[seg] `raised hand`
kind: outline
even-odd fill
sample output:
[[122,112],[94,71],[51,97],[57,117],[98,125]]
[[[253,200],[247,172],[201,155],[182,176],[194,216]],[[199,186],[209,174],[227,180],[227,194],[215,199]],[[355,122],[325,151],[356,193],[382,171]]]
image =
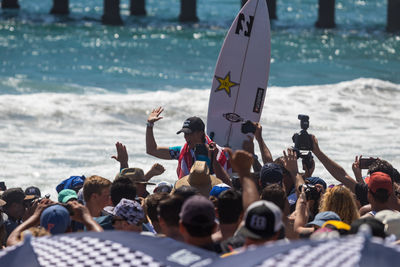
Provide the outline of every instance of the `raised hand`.
[[250,169],[253,163],[253,155],[243,150],[238,150],[233,154],[231,149],[226,149],[230,156],[231,163],[233,170],[237,172],[240,176],[245,176],[250,174]]
[[313,147],[312,152],[315,154],[321,151],[320,150],[318,143],[318,139],[313,135],[311,135],[312,140],[313,144]]
[[149,171],[152,175],[152,176],[156,176],[160,175],[165,172],[165,168],[160,164],[159,163],[155,163],[151,168]]
[[257,141],[258,140],[262,140],[262,127],[260,123],[255,123],[256,129],[254,135]]
[[115,159],[116,161],[120,162],[121,168],[128,168],[128,153],[126,147],[126,146],[119,142],[118,142],[114,145],[116,146],[117,156],[113,155],[111,158]]
[[292,177],[296,177],[297,173],[298,173],[297,156],[296,152],[292,149],[288,148],[290,149],[287,149],[287,154],[284,150],[283,152],[284,156],[283,161],[284,159],[284,167],[291,173]]
[[360,160],[362,157],[362,155],[354,157],[356,158],[352,165],[352,169],[354,174],[357,181],[357,182],[361,182],[364,183],[363,179],[362,178],[362,172],[360,168]]
[[248,135],[246,140],[243,141],[242,146],[243,150],[254,155],[254,144],[253,139],[252,137]]
[[153,109],[149,116],[147,120],[149,123],[153,123],[163,118],[163,117],[159,115],[162,113],[164,109],[160,106],[160,107]]

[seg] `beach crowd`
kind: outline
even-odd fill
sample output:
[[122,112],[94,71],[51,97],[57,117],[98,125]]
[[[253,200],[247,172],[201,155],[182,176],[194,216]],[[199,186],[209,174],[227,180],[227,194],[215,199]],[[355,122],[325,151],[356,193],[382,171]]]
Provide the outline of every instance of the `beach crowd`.
[[[115,177],[104,177],[93,175],[89,177],[65,175],[56,187],[57,201],[41,194],[40,188],[33,186],[26,188],[7,188],[7,181],[1,182],[0,236],[1,248],[21,243],[27,234],[36,237],[82,231],[132,231],[158,238],[170,238],[214,252],[224,257],[239,253],[252,245],[257,246],[277,241],[290,242],[300,239],[324,240],[357,233],[361,225],[369,225],[372,235],[394,244],[400,244],[400,173],[388,162],[379,158],[365,160],[362,156],[356,156],[352,166],[353,174],[349,174],[323,151],[316,136],[310,135],[310,153],[306,155],[293,148],[284,149],[281,156],[274,159],[263,137],[260,123],[253,123],[255,130],[243,143],[242,149],[234,151],[215,143],[206,135],[204,122],[197,116],[186,119],[177,134],[183,134],[182,146],[162,147],[157,142],[152,130],[162,118],[163,107],[157,107],[149,113],[146,128],[146,153],[158,159],[177,161],[176,180],[174,184],[168,182],[152,183],[151,179],[156,176],[162,176],[166,169],[158,162],[147,171],[129,165],[127,147],[117,141],[115,159],[120,165]],[[328,185],[323,178],[313,176],[314,168],[325,168],[336,181],[337,185]],[[255,143],[259,146],[260,155],[255,154]],[[315,166],[314,157],[318,158],[321,166]],[[149,192],[148,185],[155,185],[154,189]],[[362,176],[362,169],[367,170],[366,177]]]

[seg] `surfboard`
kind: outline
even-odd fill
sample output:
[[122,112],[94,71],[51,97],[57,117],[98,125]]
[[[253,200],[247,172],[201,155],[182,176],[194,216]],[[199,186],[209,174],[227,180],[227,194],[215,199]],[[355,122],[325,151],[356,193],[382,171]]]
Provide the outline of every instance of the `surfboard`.
[[264,104],[267,87],[269,73],[271,48],[270,41],[270,25],[267,5],[265,0],[249,0],[242,8],[232,24],[223,43],[216,66],[210,96],[207,119],[207,134],[218,144],[222,146],[230,147],[235,150],[241,148],[244,140],[248,138],[241,131],[241,126],[244,121],[249,120],[255,122],[259,122]]

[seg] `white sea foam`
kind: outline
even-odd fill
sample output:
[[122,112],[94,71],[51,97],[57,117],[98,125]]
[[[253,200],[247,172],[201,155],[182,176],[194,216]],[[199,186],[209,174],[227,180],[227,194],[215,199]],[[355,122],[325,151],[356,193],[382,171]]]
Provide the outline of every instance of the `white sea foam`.
[[[165,166],[167,171],[163,176],[153,178],[156,182],[163,180],[174,182],[176,178],[176,161],[159,160],[145,154],[145,124],[147,115],[152,108],[160,105],[165,107],[164,119],[156,123],[154,130],[159,145],[164,146],[184,144],[183,136],[175,134],[187,116],[197,115],[206,120],[209,94],[208,90],[183,89],[178,91],[134,92],[127,94],[65,94],[47,93],[16,95],[0,95],[0,165],[1,173],[0,180],[5,180],[8,186],[26,186],[34,184],[55,195],[54,189],[58,182],[72,175],[88,175],[96,174],[112,179],[118,170],[118,163],[110,157],[115,153],[114,142],[119,141],[127,145],[131,166],[136,166],[148,170],[152,164],[158,162]],[[280,156],[284,148],[292,145],[291,136],[301,128],[296,116],[300,113],[310,115],[310,132],[318,137],[321,148],[332,158],[338,162],[351,174],[351,163],[356,155],[378,156],[400,167],[399,144],[400,138],[396,127],[400,124],[398,106],[400,95],[400,85],[379,80],[362,78],[357,80],[335,84],[315,86],[275,87],[269,88],[261,121],[263,128],[263,136],[275,157]],[[331,182],[335,182],[317,161],[316,174]]]

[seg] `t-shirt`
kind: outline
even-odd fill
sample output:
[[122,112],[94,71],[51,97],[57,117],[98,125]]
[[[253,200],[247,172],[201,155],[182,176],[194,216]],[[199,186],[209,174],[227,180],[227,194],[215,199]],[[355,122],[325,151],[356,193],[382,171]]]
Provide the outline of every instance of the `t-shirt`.
[[22,222],[21,220],[17,220],[15,221],[10,218],[8,218],[4,223],[7,236],[8,239],[8,237]]
[[368,192],[368,188],[367,184],[357,183],[355,186],[355,194],[357,198],[361,205],[362,206],[369,204],[368,197],[367,199]]

